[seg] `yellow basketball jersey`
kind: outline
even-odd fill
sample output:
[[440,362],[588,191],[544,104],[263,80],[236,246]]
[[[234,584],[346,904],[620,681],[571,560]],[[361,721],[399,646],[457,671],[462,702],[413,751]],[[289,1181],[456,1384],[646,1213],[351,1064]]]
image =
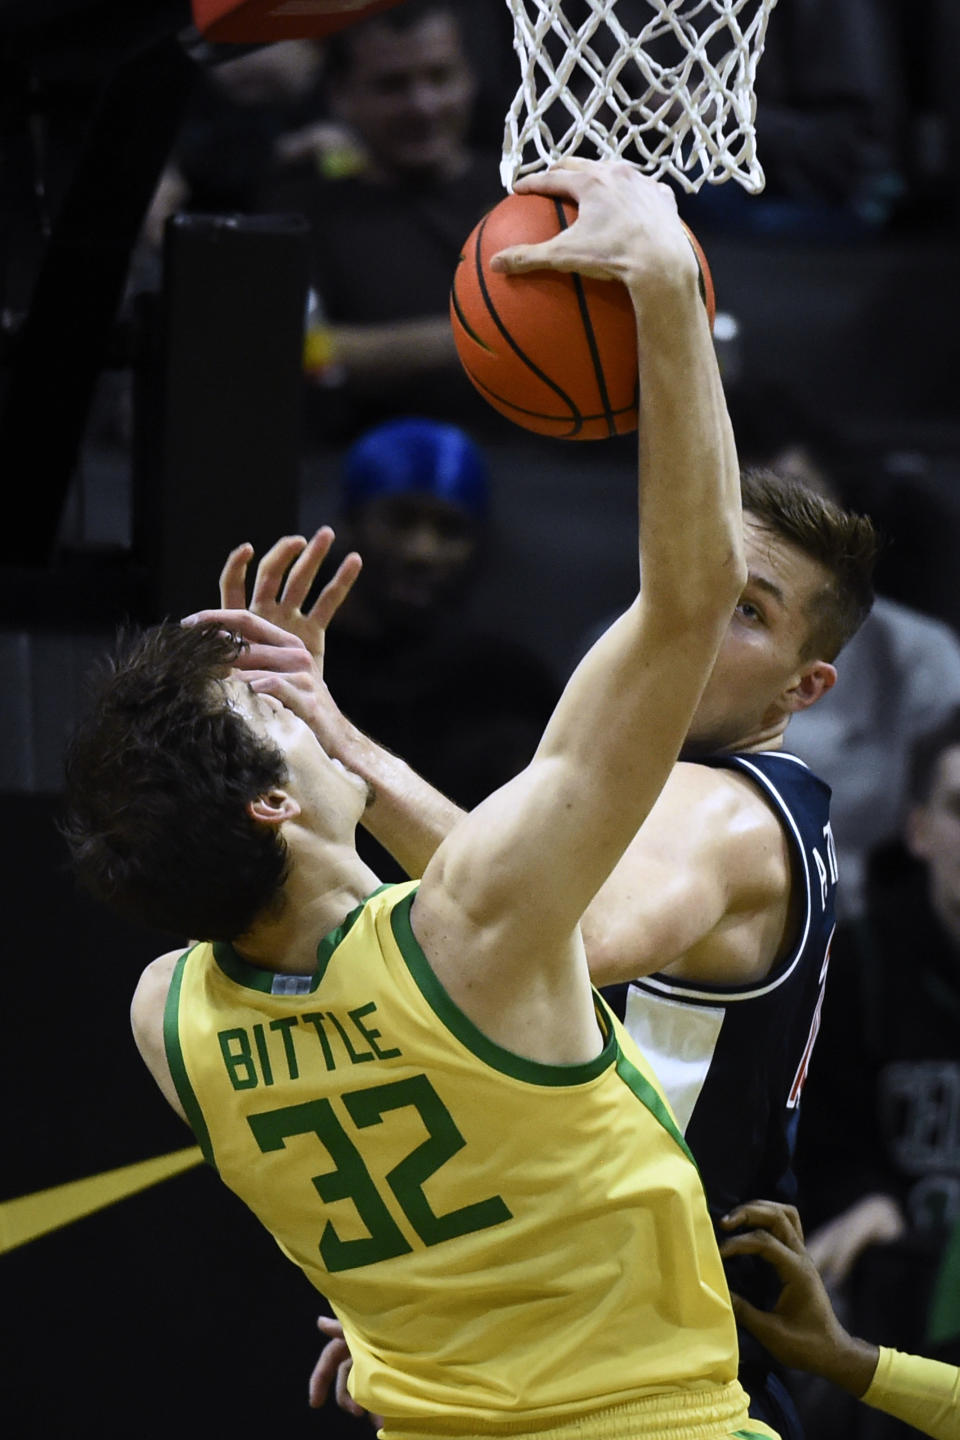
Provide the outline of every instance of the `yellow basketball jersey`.
[[736,1338],[726,1285],[699,1178],[650,1069],[598,996],[603,1052],[586,1065],[548,1065],[518,1057],[488,1040],[446,995],[416,941],[409,922],[416,884],[382,887],[321,943],[312,977],[255,970],[223,943],[197,945],[179,961],[166,1009],[166,1048],[179,1096],[206,1156],[323,1294],[342,1321],[355,1360],[351,1390],[363,1406],[413,1428],[437,1423],[484,1432],[541,1425],[668,1391],[729,1389],[737,1370]]

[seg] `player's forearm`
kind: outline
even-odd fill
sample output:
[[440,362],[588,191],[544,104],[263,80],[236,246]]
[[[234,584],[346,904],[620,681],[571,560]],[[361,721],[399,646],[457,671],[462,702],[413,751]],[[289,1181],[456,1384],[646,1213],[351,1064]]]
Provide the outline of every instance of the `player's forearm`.
[[639,430],[640,548],[644,586],[657,592],[661,614],[732,608],[745,580],[739,474],[736,449],[706,315],[693,269],[679,281],[654,283],[648,275],[631,288],[638,321],[640,409]]
[[421,877],[436,848],[465,812],[420,776],[405,762],[352,726],[346,725],[336,753],[344,764],[362,776],[371,787],[372,799],[363,817],[363,825],[412,878]]
[[960,1370],[955,1366],[882,1348],[871,1382],[862,1397],[865,1403],[910,1425],[936,1440],[955,1440],[960,1432]]

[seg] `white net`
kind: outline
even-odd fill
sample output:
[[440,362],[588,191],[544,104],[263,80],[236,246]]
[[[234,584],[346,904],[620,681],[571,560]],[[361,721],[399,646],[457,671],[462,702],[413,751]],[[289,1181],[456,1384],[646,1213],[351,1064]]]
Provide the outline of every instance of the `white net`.
[[650,175],[671,177],[688,192],[735,178],[749,192],[759,192],[765,183],[755,148],[755,77],[774,0],[506,0],[514,20],[514,48],[521,62],[522,81],[506,119],[501,177],[508,192],[517,178],[574,153],[630,160]]

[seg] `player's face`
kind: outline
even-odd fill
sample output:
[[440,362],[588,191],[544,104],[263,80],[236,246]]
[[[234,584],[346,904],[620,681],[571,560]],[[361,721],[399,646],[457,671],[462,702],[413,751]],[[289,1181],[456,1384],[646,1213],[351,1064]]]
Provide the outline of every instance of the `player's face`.
[[760,525],[748,514],[744,518],[748,579],[725,636],[690,729],[683,753],[693,755],[754,744],[781,731],[785,717],[815,701],[835,680],[835,669],[824,661],[801,659],[810,634],[807,604],[824,583],[827,574],[818,562]]
[[358,33],[353,49],[352,68],[336,90],[337,107],[344,119],[356,128],[378,166],[389,174],[453,174],[459,166],[475,88],[454,17],[438,12],[405,30],[394,30],[388,25],[374,23]]
[[276,698],[252,690],[239,672],[233,672],[225,682],[228,703],[240,712],[252,730],[282,752],[288,771],[288,779],[282,787],[294,796],[308,820],[314,816],[318,825],[333,836],[340,836],[345,829],[351,833],[369,801],[370,795],[367,782],[327,754],[309,726]]
[[954,746],[943,752],[937,765],[930,794],[925,804],[913,808],[908,821],[908,840],[912,853],[927,864],[934,904],[942,915],[960,919],[960,746]]

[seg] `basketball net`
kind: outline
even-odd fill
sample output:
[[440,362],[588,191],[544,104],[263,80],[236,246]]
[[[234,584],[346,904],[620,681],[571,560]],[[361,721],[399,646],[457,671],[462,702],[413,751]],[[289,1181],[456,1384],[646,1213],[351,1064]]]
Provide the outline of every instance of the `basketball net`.
[[506,0],[514,21],[514,48],[521,62],[522,81],[506,119],[500,179],[509,192],[518,177],[586,149],[591,158],[626,158],[650,175],[671,177],[688,193],[735,178],[749,193],[761,191],[765,181],[755,150],[755,77],[774,0]]

